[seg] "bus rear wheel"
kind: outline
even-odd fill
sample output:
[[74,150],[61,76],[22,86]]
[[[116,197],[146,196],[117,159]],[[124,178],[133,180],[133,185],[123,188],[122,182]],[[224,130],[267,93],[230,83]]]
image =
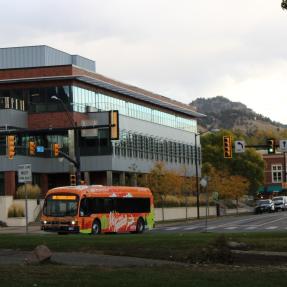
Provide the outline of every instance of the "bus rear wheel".
[[99,221],[100,220],[96,220],[93,222],[92,229],[92,235],[99,235],[101,232],[101,225]]
[[143,233],[145,229],[145,223],[143,219],[141,218],[139,218],[137,222],[136,229],[136,233]]

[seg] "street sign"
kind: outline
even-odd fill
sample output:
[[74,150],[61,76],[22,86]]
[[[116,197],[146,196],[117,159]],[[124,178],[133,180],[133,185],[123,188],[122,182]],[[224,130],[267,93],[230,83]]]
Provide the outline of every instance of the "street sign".
[[21,165],[18,165],[18,183],[25,183],[32,182],[32,175],[31,168],[31,164],[25,164]]
[[245,151],[245,141],[241,141],[243,140],[239,141],[235,141],[235,153],[244,153]]
[[36,148],[36,152],[39,153],[44,153],[44,146],[37,146]]
[[280,150],[284,152],[287,152],[287,139],[282,139],[284,140],[280,140],[279,143]]

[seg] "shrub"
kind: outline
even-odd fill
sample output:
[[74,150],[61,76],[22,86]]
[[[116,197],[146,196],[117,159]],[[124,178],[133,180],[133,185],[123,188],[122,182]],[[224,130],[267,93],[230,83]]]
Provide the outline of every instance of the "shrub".
[[9,208],[8,211],[8,217],[24,217],[24,210],[22,205],[13,203]]
[[[25,192],[27,191],[27,197],[30,199],[35,199],[40,197],[41,191],[40,187],[36,184],[36,185],[29,184],[26,184],[19,186],[16,191],[16,197],[20,199],[24,199],[25,197]],[[26,191],[25,190],[26,187]]]

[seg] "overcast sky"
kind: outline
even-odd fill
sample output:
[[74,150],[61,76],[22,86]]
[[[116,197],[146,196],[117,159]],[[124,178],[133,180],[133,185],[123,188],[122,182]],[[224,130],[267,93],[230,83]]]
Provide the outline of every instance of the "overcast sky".
[[72,54],[78,54],[96,61],[97,72],[118,80],[141,87],[188,104],[199,97],[208,98],[221,95],[233,101],[240,101],[256,112],[287,125],[287,107],[286,103],[287,77],[287,12],[280,8],[281,0],[80,0],[0,0],[0,47],[8,47],[30,45],[48,45]]

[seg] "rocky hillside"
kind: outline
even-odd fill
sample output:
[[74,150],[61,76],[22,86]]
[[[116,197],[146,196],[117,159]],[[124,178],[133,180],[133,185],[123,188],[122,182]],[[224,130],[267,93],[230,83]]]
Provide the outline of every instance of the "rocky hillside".
[[228,99],[221,96],[206,99],[202,98],[199,98],[189,104],[196,108],[198,112],[208,115],[204,118],[199,120],[199,125],[204,128],[211,129],[215,128],[235,130],[240,130],[244,133],[248,135],[252,135],[258,130],[263,130],[273,129],[280,130],[286,128],[283,124],[273,121],[267,117],[256,113],[245,105],[239,102],[233,102]]

